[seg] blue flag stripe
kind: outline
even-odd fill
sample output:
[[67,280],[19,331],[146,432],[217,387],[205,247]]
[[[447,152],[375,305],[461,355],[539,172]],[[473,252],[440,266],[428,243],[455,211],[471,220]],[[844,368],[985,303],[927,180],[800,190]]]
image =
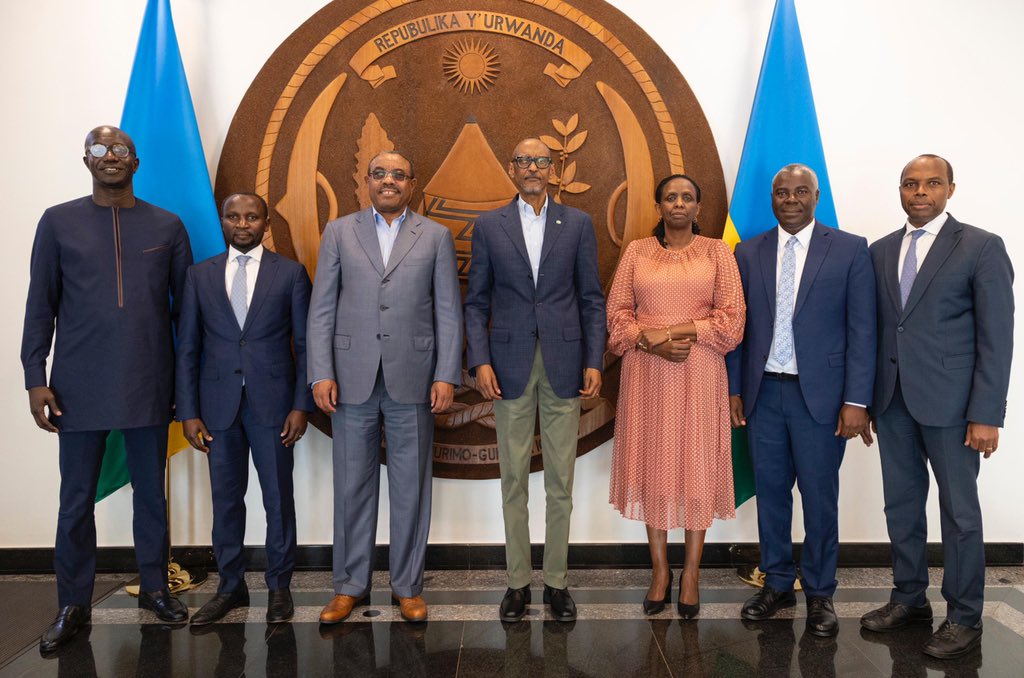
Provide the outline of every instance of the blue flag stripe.
[[770,194],[771,179],[782,166],[792,163],[803,163],[814,169],[818,176],[821,194],[816,213],[819,220],[831,226],[838,226],[798,21],[793,0],[777,0],[774,11],[729,212],[741,240],[745,240],[774,226],[777,222],[772,212]]

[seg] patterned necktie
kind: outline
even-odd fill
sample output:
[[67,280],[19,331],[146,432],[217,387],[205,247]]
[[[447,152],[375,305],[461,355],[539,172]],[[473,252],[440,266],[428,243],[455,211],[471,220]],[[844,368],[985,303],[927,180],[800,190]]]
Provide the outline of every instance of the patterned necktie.
[[247,255],[239,255],[236,260],[238,265],[231,287],[230,298],[231,305],[240,329],[243,328],[247,313],[247,284],[246,265],[251,257]]
[[793,358],[794,350],[793,330],[792,323],[794,307],[794,297],[796,258],[795,247],[798,241],[795,235],[790,237],[786,243],[782,263],[777,292],[774,335],[775,341],[774,359],[781,365],[785,365]]
[[903,264],[900,279],[901,308],[905,307],[918,272],[918,266],[916,249],[916,245],[919,239],[925,232],[923,228],[917,228],[911,234],[911,239]]

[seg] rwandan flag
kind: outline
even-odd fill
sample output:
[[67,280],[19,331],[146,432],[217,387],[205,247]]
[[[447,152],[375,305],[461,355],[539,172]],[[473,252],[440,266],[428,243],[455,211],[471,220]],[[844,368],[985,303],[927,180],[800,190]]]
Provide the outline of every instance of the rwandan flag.
[[[793,0],[777,0],[773,15],[723,239],[733,247],[742,240],[747,240],[777,225],[771,206],[771,181],[779,169],[790,163],[803,163],[818,173],[820,195],[815,215],[828,226],[838,226],[798,22]],[[737,507],[754,495],[753,475],[747,447],[746,428],[733,429],[734,481]]]
[[[148,0],[120,126],[133,139],[142,165],[133,182],[136,196],[179,215],[187,230],[195,260],[200,261],[223,251],[225,247],[195,115],[171,15],[169,0]],[[120,431],[112,431],[108,438],[96,499],[101,500],[129,482],[123,436]],[[168,457],[189,446],[176,421],[169,426]]]

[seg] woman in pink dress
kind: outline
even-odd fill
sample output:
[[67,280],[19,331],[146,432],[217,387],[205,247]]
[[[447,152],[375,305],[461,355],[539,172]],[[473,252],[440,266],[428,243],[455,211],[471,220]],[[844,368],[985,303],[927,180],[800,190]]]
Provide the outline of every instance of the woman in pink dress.
[[700,188],[690,176],[673,175],[661,181],[654,194],[661,219],[652,236],[630,242],[621,256],[607,302],[610,351],[623,356],[610,481],[610,502],[627,518],[645,521],[653,567],[652,582],[643,602],[644,614],[657,614],[671,599],[672,573],[667,559],[667,530],[685,527],[685,561],[679,584],[678,611],[683,618],[692,618],[699,613],[699,568],[706,531],[714,519],[735,518],[727,376],[724,356],[742,340],[745,308],[739,273],[732,252],[723,241],[699,236]]

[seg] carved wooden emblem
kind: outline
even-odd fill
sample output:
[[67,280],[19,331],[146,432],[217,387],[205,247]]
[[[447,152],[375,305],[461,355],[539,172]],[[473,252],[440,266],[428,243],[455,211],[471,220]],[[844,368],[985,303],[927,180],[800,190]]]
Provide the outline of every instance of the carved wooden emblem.
[[[702,227],[705,235],[720,236],[726,216],[725,182],[712,135],[700,106],[679,70],[647,35],[619,11],[600,0],[334,0],[310,18],[279,47],[254,80],[235,114],[221,157],[215,188],[218,200],[235,191],[254,191],[267,198],[274,218],[265,245],[303,263],[313,276],[321,232],[327,221],[370,205],[362,178],[373,154],[396,147],[413,157],[421,191],[411,207],[450,228],[456,244],[460,278],[464,284],[469,267],[472,227],[478,215],[507,203],[517,193],[506,171],[513,148],[522,137],[538,136],[553,149],[551,198],[588,212],[594,219],[602,280],[609,284],[621,250],[629,240],[649,235],[657,221],[653,193],[659,178],[683,171],[695,177],[703,189]],[[440,477],[485,478],[499,475],[491,402],[483,400],[466,371],[453,409],[436,417],[433,473]],[[618,361],[608,354],[602,395],[583,404],[578,453],[583,454],[611,438],[618,387]],[[320,414],[313,423],[329,434],[330,422]],[[532,468],[542,467],[538,435]]]

